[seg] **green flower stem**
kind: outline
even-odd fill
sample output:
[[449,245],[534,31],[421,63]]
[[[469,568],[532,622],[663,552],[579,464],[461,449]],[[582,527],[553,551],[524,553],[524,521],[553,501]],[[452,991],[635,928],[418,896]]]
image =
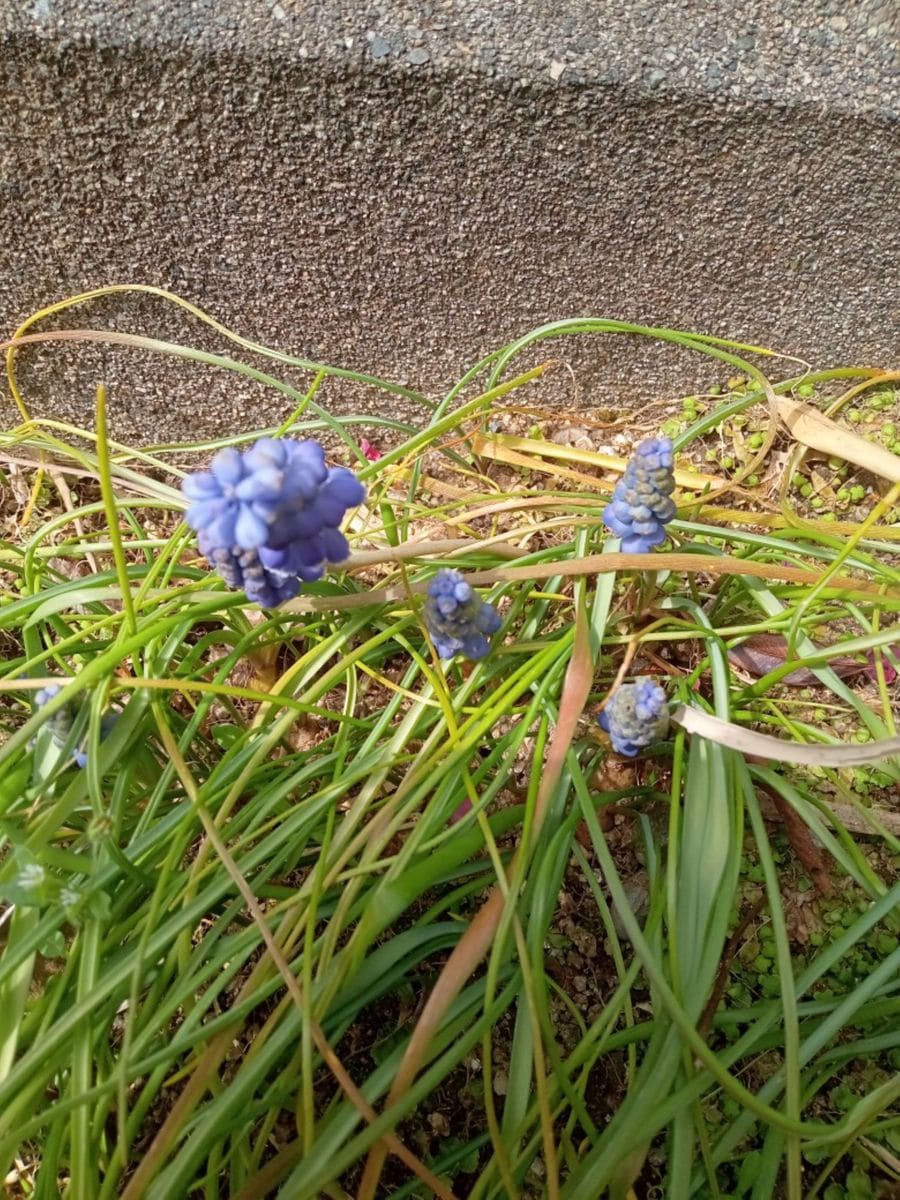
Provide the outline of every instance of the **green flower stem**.
[[[70,1118],[70,1139],[71,1173],[69,1192],[72,1200],[95,1200],[99,1187],[98,1164],[92,1150],[91,1111],[85,1104],[73,1109]],[[99,973],[101,931],[99,921],[88,917],[79,932],[77,998],[79,1003],[89,1002],[95,989]],[[90,1090],[94,1077],[94,1032],[92,1018],[86,1014],[73,1032],[72,1052],[71,1087],[74,1095],[79,1095]]]

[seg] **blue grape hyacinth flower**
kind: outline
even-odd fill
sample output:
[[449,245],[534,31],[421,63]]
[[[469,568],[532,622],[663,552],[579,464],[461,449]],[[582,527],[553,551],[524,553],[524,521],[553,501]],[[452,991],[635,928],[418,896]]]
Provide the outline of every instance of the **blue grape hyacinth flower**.
[[429,583],[424,609],[425,624],[441,659],[448,659],[459,653],[472,660],[481,660],[488,654],[490,647],[489,637],[500,628],[502,620],[495,608],[483,600],[466,581],[459,571],[452,569],[441,569]]
[[668,437],[646,439],[637,446],[623,475],[614,488],[612,499],[604,510],[603,521],[622,541],[622,550],[626,553],[646,553],[666,539],[665,526],[675,515],[676,507],[670,496],[675,487],[672,442]]
[[[76,705],[71,702],[52,714],[47,723],[53,742],[59,748],[64,747],[68,740],[77,715]],[[62,685],[50,684],[36,691],[34,698],[34,708],[40,709],[61,692]],[[114,727],[117,716],[115,712],[108,712],[101,718],[100,739],[104,740]],[[72,752],[72,758],[78,767],[85,768],[89,756],[81,743],[75,746]]]
[[[264,567],[258,550],[245,550],[215,546],[201,533],[197,539],[201,551],[220,576],[232,588],[245,592],[249,600],[265,608],[274,608],[300,594],[301,581],[297,574]],[[319,578],[322,570],[308,575],[310,579]]]
[[609,734],[613,747],[618,753],[631,757],[636,756],[640,751],[665,738],[669,728],[669,714],[667,697],[664,689],[648,677],[640,677],[633,683],[620,686],[608,701],[604,709],[597,717],[598,724]]
[[348,509],[364,501],[366,490],[350,469],[326,467],[324,449],[312,440],[262,438],[244,453],[228,447],[214,456],[209,469],[186,476],[181,488],[190,503],[185,519],[197,533],[200,550],[230,586],[244,590],[251,601],[273,608],[298,594],[301,583],[320,579],[327,564],[345,562],[351,549],[339,527]]

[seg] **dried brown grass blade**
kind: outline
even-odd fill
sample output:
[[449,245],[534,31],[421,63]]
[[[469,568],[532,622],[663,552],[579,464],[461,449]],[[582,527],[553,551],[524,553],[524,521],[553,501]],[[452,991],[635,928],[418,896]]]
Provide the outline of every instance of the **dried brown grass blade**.
[[[717,558],[699,554],[661,552],[652,555],[615,553],[590,555],[575,559],[474,571],[467,574],[467,582],[475,586],[490,585],[498,582],[535,581],[553,578],[558,575],[571,577],[602,574],[624,570],[655,572],[663,570],[681,571],[716,577],[727,575],[744,576],[802,584],[821,584],[822,571],[787,566],[777,562],[760,562],[728,556]],[[351,595],[331,597],[301,596],[283,605],[278,611],[285,614],[327,611],[343,611],[372,605],[408,600],[410,594],[421,594],[427,590],[428,583],[407,583],[400,587],[377,588]],[[885,593],[885,585],[844,575],[836,575],[828,580],[828,588],[841,591],[847,596],[877,596],[890,612],[900,606],[900,598]],[[391,561],[397,556],[392,552],[373,552],[368,562]],[[350,561],[347,567],[348,573],[356,570],[356,562]],[[424,557],[425,549],[420,547],[419,554]]]
[[773,802],[780,815],[791,846],[797,858],[805,869],[819,893],[826,898],[835,895],[828,864],[830,857],[815,841],[809,827],[795,809],[776,791],[772,790],[771,794]]
[[900,735],[861,744],[804,744],[770,736],[718,718],[693,707],[681,705],[672,713],[672,720],[689,732],[734,749],[741,753],[770,761],[816,766],[853,767],[881,761],[900,755]]
[[[627,458],[545,441],[501,434],[493,435],[476,433],[470,438],[473,452],[483,457],[588,483],[596,487],[600,480],[596,477],[572,469],[557,467],[540,460],[545,459],[562,459],[570,463],[578,463],[599,469],[623,473],[628,464]],[[723,479],[707,474],[675,468],[676,483],[694,490],[723,485]]]

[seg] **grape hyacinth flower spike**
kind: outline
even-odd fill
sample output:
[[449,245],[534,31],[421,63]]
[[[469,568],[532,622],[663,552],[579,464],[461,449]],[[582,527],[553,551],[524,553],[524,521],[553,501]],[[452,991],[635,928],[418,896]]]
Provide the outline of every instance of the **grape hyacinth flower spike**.
[[634,683],[620,686],[607,702],[605,707],[597,718],[598,724],[609,734],[614,750],[619,753],[631,757],[636,756],[640,751],[665,738],[669,725],[669,709],[665,691],[649,677],[640,677]]
[[604,510],[603,521],[622,542],[622,551],[626,553],[645,553],[666,539],[665,526],[675,515],[676,507],[671,498],[675,485],[673,466],[673,447],[669,437],[647,438],[637,446],[623,475],[614,488],[612,499]]
[[[61,749],[68,741],[77,713],[76,707],[72,702],[64,706],[50,717],[47,724],[54,744]],[[34,698],[34,708],[39,710],[62,691],[62,686],[58,684],[50,684],[36,691]],[[108,712],[101,718],[100,733],[101,742],[108,736],[115,724],[117,717],[116,712]],[[78,767],[83,768],[87,765],[88,755],[82,743],[73,747],[72,758]]]
[[327,564],[342,564],[349,556],[349,546],[339,527],[347,511],[365,500],[365,488],[351,471],[342,467],[327,469],[324,449],[314,441],[262,438],[244,453],[228,447],[215,456],[208,470],[189,475],[182,481],[182,491],[191,503],[184,519],[197,532],[199,549],[230,586],[245,591],[249,600],[271,609],[299,594],[301,583],[320,579]]
[[459,652],[471,660],[480,660],[488,654],[490,648],[489,637],[499,629],[502,622],[497,610],[484,601],[465,580],[459,571],[452,569],[441,569],[429,583],[424,609],[425,624],[440,657],[447,660]]

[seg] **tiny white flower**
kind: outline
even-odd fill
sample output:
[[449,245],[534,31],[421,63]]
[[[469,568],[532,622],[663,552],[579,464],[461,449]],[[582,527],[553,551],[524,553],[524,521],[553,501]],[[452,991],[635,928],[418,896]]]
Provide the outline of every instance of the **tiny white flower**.
[[18,884],[23,890],[32,891],[41,887],[45,881],[46,877],[46,872],[44,867],[39,864],[28,864],[21,871],[18,878]]
[[60,891],[59,900],[63,907],[68,908],[72,908],[78,905],[81,900],[81,894],[77,889],[67,886],[63,886]]

